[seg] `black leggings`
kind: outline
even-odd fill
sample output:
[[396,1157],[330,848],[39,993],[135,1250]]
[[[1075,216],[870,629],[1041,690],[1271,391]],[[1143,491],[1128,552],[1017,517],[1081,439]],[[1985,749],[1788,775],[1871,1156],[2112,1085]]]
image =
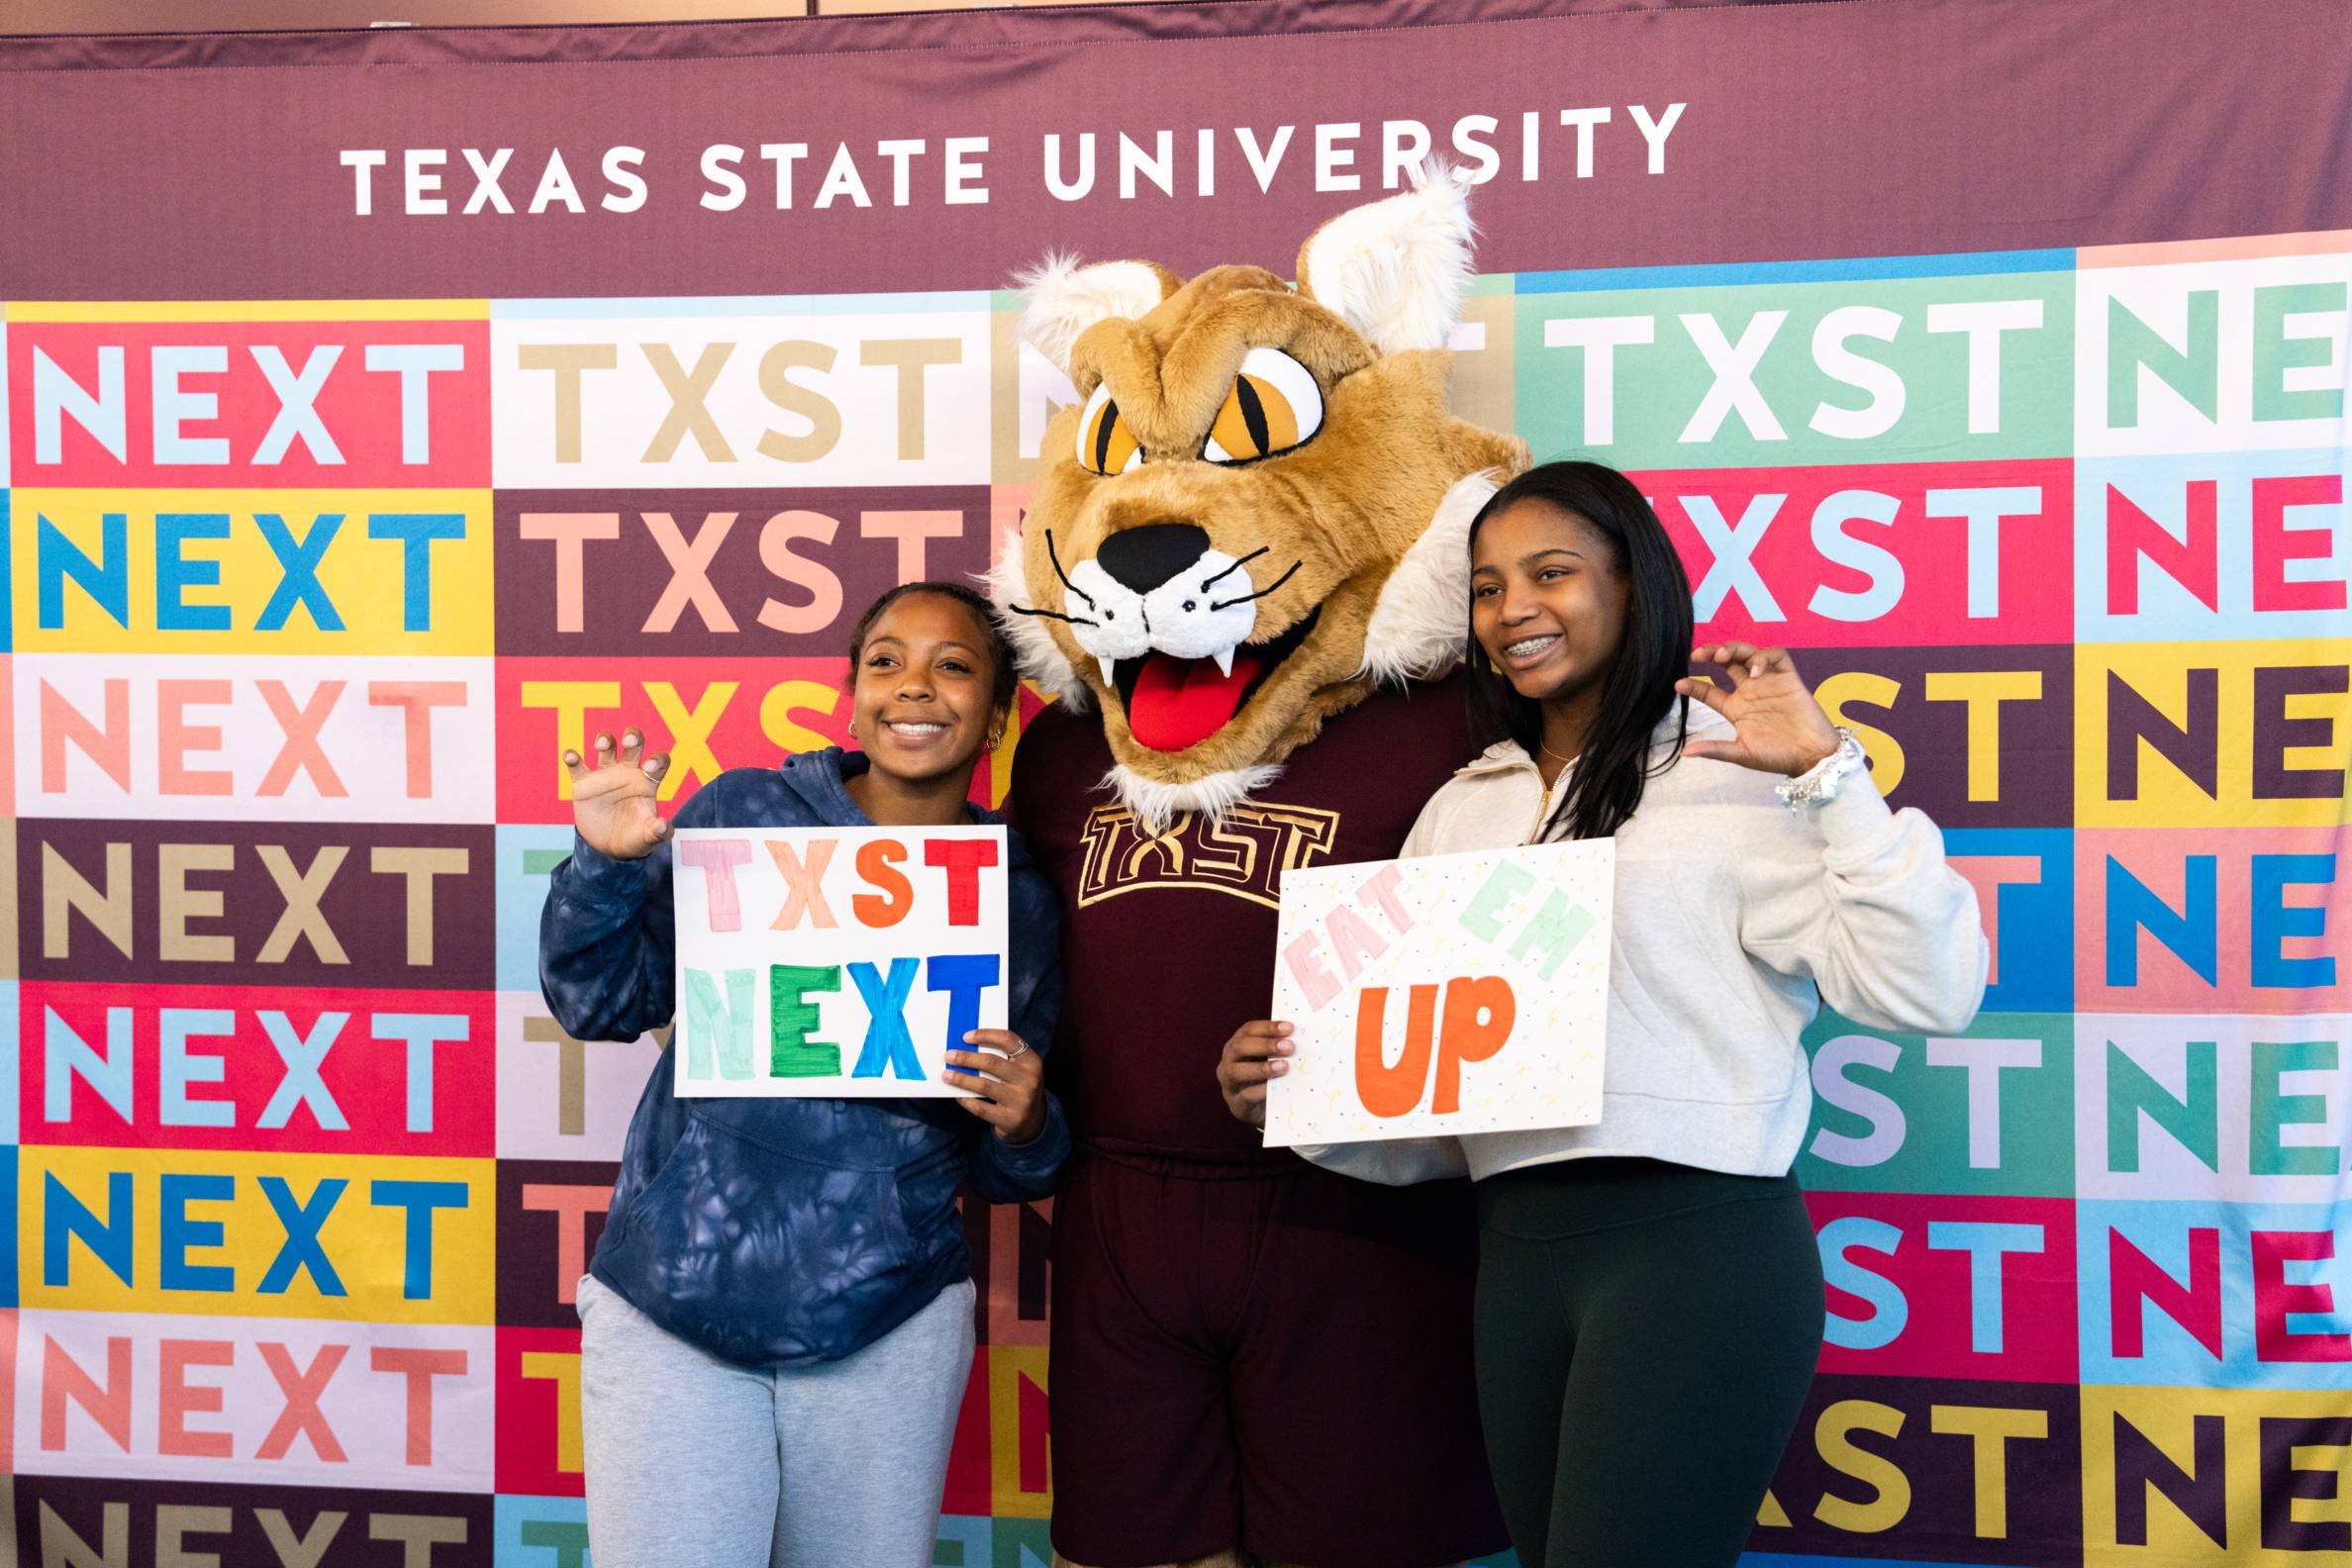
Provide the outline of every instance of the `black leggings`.
[[1492,1470],[1511,1533],[1524,1568],[1729,1568],[1736,1562],[1806,1395],[1821,1342],[1825,1299],[1813,1233],[1795,1178],[1737,1178],[1639,1158],[1566,1160],[1479,1182],[1482,1232],[1475,1332],[1480,1405]]

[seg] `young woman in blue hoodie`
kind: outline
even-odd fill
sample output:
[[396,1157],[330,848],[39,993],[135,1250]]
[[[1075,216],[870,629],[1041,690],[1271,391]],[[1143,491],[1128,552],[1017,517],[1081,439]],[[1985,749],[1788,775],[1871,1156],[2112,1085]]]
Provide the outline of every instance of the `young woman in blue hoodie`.
[[[974,1030],[948,1059],[982,1099],[677,1099],[666,1049],[635,1111],[602,1238],[580,1287],[585,1476],[591,1546],[599,1568],[865,1564],[929,1568],[954,1423],[974,1347],[973,1284],[955,1195],[964,1178],[994,1203],[1043,1197],[1071,1146],[1066,1121],[1040,1074],[1061,997],[1056,895],[1009,834],[1009,1030]],[[1012,654],[982,599],[956,583],[923,582],[885,593],[851,634],[853,753],[833,748],[720,774],[676,812],[677,827],[942,826],[999,820],[966,802],[977,755],[1000,737],[1016,690]],[[577,833],[570,859],[556,869],[540,925],[541,987],[557,1021],[575,1037],[629,1039],[670,1021],[674,1006],[671,857],[655,792],[668,763],[635,733],[597,735],[592,762],[568,751]]]

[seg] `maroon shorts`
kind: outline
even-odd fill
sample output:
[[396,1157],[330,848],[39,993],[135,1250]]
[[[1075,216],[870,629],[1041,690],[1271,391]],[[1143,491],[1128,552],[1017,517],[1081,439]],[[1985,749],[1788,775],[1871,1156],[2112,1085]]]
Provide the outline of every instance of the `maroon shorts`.
[[1271,1166],[1205,1166],[1082,1152],[1066,1169],[1056,1203],[1049,1393],[1056,1551],[1087,1568],[1139,1568],[1237,1548],[1275,1561],[1328,1568],[1426,1568],[1502,1550],[1508,1542],[1489,1479],[1476,1407],[1471,1348],[1476,1218],[1467,1181],[1389,1189],[1338,1177],[1294,1160]]

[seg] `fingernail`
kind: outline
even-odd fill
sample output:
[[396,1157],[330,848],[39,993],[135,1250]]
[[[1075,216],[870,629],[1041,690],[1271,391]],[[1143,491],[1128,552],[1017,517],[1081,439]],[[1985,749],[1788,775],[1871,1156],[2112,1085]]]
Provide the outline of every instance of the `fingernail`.
[[1296,1047],[1292,1041],[1286,1039],[1278,1043],[1277,1049],[1280,1054],[1287,1055],[1293,1053]]
[[1289,1063],[1279,1060],[1272,1062],[1269,1069],[1270,1075],[1278,1076],[1287,1073]]

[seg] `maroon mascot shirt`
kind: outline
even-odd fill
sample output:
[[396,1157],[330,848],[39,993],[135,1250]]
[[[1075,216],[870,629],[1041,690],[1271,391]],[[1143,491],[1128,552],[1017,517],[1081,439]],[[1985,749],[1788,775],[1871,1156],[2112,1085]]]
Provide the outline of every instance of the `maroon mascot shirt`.
[[1050,708],[1021,735],[1009,814],[1064,900],[1067,994],[1051,1062],[1081,1146],[1220,1163],[1289,1159],[1229,1114],[1216,1086],[1215,1067],[1234,1028],[1268,1015],[1274,990],[1280,876],[1287,868],[1394,858],[1428,797],[1471,756],[1463,701],[1468,676],[1459,672],[1437,682],[1386,687],[1335,718],[1288,759],[1275,781],[1215,821],[1188,812],[1155,837],[1102,782],[1114,763],[1097,715]]

